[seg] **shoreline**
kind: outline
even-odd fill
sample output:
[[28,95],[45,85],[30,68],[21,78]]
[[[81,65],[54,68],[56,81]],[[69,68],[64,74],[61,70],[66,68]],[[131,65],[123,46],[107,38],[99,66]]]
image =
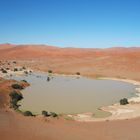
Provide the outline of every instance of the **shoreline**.
[[[93,117],[93,113],[91,112],[87,112],[80,114],[73,114],[75,115],[69,114],[65,114],[64,117],[66,116],[73,120],[83,122],[98,122],[103,121],[118,120],[122,120],[131,119],[135,118],[140,117],[140,110],[139,112],[140,104],[140,81],[137,81],[129,79],[122,79],[111,77],[101,77],[97,79],[100,80],[111,80],[120,81],[132,84],[136,86],[134,94],[138,96],[132,96],[132,97],[128,99],[129,103],[128,105],[121,105],[118,103],[114,103],[113,105],[105,106],[104,106],[98,109],[100,110],[111,113],[111,115],[107,117],[99,118]],[[68,76],[77,77],[77,75],[71,75],[63,74],[53,73],[52,76]],[[88,77],[80,75],[80,77],[84,77],[93,79],[93,77]],[[40,72],[42,73],[42,71],[36,71],[40,73]],[[43,72],[44,73],[48,74],[47,73],[47,72]],[[96,79],[95,77],[94,79]]]
[[[111,113],[111,115],[107,117],[101,118],[96,118],[91,115],[94,114],[90,112],[86,112],[81,114],[70,115],[72,114],[64,115],[64,117],[66,116],[76,121],[85,122],[98,122],[103,121],[118,120],[122,120],[135,118],[140,117],[140,110],[139,112],[140,104],[140,81],[138,81],[127,79],[122,79],[110,77],[101,77],[97,79],[100,80],[113,80],[125,82],[132,84],[136,86],[136,93],[133,93],[138,96],[136,97],[134,97],[134,96],[128,99],[129,103],[128,105],[121,105],[118,103],[112,104],[114,105],[104,106],[98,109],[100,110]],[[61,74],[53,73],[52,75],[70,76],[78,77],[76,76],[78,75],[71,75]],[[18,74],[18,72],[14,74],[16,75],[19,76],[22,74]],[[36,72],[46,73],[48,72],[38,71]],[[79,77],[86,77],[86,76],[79,75],[81,76]],[[93,77],[87,77],[88,78],[92,78],[93,80]],[[34,71],[33,69],[32,71]]]
[[105,80],[113,80],[125,82],[132,84],[136,86],[135,91],[135,93],[134,94],[138,96],[134,97],[134,96],[128,99],[129,103],[130,104],[125,105],[121,105],[118,103],[112,104],[114,105],[105,106],[101,107],[100,110],[111,113],[111,115],[107,117],[103,118],[96,118],[91,115],[91,113],[86,113],[74,115],[68,115],[68,116],[73,118],[74,120],[82,122],[94,122],[117,120],[124,120],[131,119],[135,118],[140,117],[140,109],[139,111],[140,105],[140,82],[138,81],[127,79],[122,79],[110,77],[103,77],[98,79]]

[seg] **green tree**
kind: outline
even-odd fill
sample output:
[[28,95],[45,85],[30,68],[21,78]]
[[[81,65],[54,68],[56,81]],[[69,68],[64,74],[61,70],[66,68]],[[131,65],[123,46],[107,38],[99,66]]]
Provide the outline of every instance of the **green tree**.
[[27,111],[23,112],[23,115],[26,116],[34,116],[31,111]]
[[23,89],[23,86],[22,86],[18,84],[12,84],[12,86],[11,84],[12,88],[17,89],[21,89],[19,90]]
[[120,100],[120,105],[124,105],[129,104],[128,100],[126,99],[128,98],[124,98]]
[[50,114],[46,111],[42,111],[42,115],[46,117],[50,116]]

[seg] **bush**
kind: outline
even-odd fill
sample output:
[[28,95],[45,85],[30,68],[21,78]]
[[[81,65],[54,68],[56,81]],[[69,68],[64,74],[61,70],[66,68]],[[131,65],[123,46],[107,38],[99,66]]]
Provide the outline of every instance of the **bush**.
[[80,75],[80,72],[75,73],[78,75]]
[[31,69],[29,72],[32,73]]
[[54,112],[50,112],[50,115],[53,117],[58,117],[58,115]]
[[50,77],[47,77],[47,81],[49,82],[50,81]]
[[28,82],[25,80],[21,80],[26,83]]
[[52,70],[48,70],[48,73],[52,73]]
[[46,111],[42,111],[42,115],[46,117],[50,116],[50,114]]
[[22,114],[25,116],[34,116],[31,111],[26,111]]
[[2,73],[7,73],[7,71],[5,69],[1,68],[0,71],[1,69]]
[[23,67],[21,68],[25,70],[26,69],[24,65]]
[[124,105],[129,104],[128,100],[126,99],[128,98],[124,98],[120,100],[120,105]]
[[14,68],[14,72],[18,71],[18,69],[16,68]]
[[18,84],[12,84],[12,88],[17,89],[21,89],[19,90],[23,89],[23,86],[22,86]]
[[22,99],[23,99],[23,98],[22,94],[18,93],[15,91],[12,92],[8,95],[10,96],[12,100],[17,100],[18,101]]
[[20,105],[17,104],[18,100],[16,99],[14,99],[10,101],[10,107],[15,109],[16,111],[18,109]]
[[28,74],[28,71],[24,71],[25,74]]
[[3,70],[2,73],[7,73],[7,71],[5,70]]
[[15,109],[16,111],[20,105],[17,104],[18,102],[19,101],[23,99],[23,98],[22,94],[20,94],[15,91],[14,91],[9,94],[10,98],[11,96],[10,107]]

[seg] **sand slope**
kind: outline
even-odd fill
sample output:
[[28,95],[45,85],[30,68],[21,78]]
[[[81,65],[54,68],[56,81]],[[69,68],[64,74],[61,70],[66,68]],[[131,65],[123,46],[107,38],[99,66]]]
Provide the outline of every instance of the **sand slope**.
[[61,48],[52,46],[38,45],[19,45],[1,44],[0,47],[0,59],[15,59],[22,65],[24,65],[30,67],[34,69],[46,71],[51,68],[54,72],[61,73],[73,74],[78,71],[82,74],[88,76],[108,76],[122,78],[126,78],[131,79],[140,80],[140,48],[138,47],[125,48],[121,47],[102,49],[94,49],[88,48],[90,49],[80,48]]
[[139,140],[140,138],[139,129],[140,131],[140,119],[130,120],[105,122],[83,123],[74,122],[70,121],[58,120],[54,120],[47,122],[46,122],[39,120],[21,116],[20,115],[16,115],[12,112],[8,112],[0,111],[0,138],[3,140],[33,140],[72,140],[70,139],[77,140],[94,140],[92,139],[99,140]]

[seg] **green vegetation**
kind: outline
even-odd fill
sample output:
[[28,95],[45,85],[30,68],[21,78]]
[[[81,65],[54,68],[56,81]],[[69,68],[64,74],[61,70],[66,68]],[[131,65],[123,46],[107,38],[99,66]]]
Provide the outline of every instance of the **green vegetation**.
[[50,77],[47,77],[47,81],[49,82],[50,81]]
[[24,66],[21,68],[25,70],[27,68]]
[[34,115],[33,115],[31,111],[27,111],[23,112],[23,115],[26,116],[36,116]]
[[24,87],[18,84],[12,84],[11,86],[13,87],[11,88],[18,89],[22,90],[23,88]]
[[25,80],[21,80],[26,83],[28,82]]
[[12,62],[15,64],[18,62],[14,61]]
[[18,71],[18,69],[16,68],[14,68],[14,72]]
[[15,109],[16,111],[18,109],[20,105],[17,104],[18,102],[19,101],[23,99],[23,98],[22,94],[18,93],[15,91],[14,91],[9,94],[9,95],[11,99],[10,103],[10,107]]
[[80,72],[76,72],[76,75],[80,75]]
[[59,115],[54,112],[50,112],[50,116],[55,117],[59,117],[57,116]]
[[48,70],[48,73],[52,73],[52,70]]
[[128,100],[126,99],[128,98],[124,98],[120,100],[120,105],[124,105],[129,104]]
[[28,74],[28,71],[24,71],[25,74]]
[[46,111],[42,111],[42,115],[45,117],[49,117],[51,115]]
[[45,117],[47,117],[51,116],[55,118],[55,117],[59,117],[57,116],[59,115],[54,112],[47,113],[49,112],[46,111],[42,111],[42,115]]
[[6,70],[2,68],[2,70],[1,68],[2,73],[7,73],[7,71]]

